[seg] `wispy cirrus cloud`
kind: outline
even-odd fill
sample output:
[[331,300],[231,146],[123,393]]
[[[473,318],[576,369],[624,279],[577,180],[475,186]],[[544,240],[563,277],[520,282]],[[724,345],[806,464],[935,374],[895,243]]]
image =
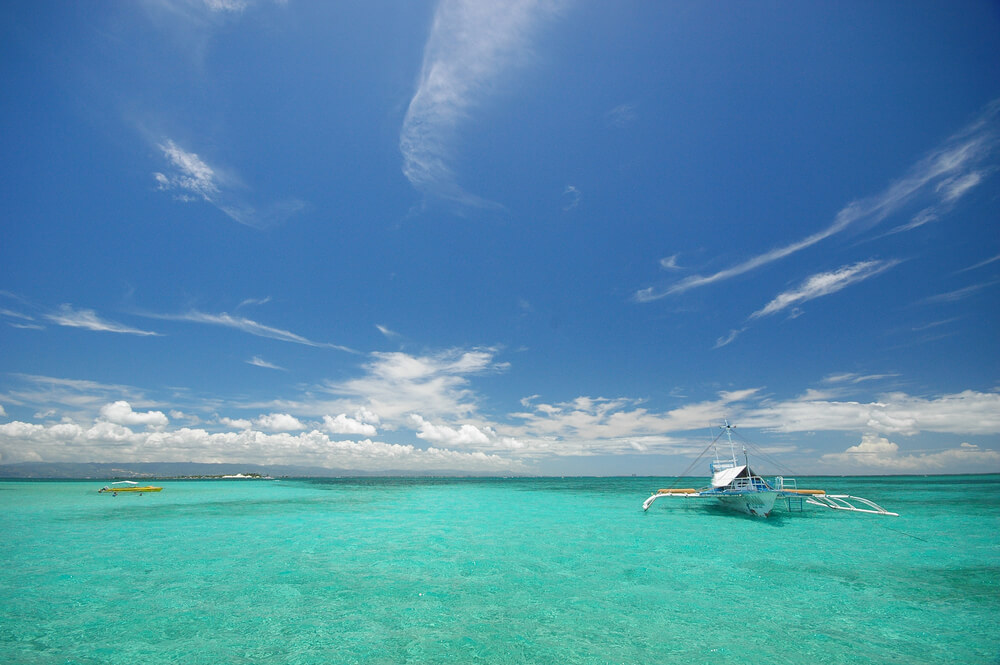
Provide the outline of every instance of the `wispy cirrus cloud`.
[[429,38],[425,46],[423,62],[416,91],[410,102],[401,130],[399,144],[403,159],[403,173],[415,188],[427,194],[463,205],[479,207],[498,207],[494,204],[462,189],[452,165],[457,138],[463,124],[469,121],[475,108],[494,93],[499,78],[513,68],[531,61],[531,41],[539,25],[555,13],[563,3],[556,0],[516,0],[502,3],[480,2],[473,0],[442,0],[436,10]]
[[181,321],[226,327],[238,330],[256,336],[314,347],[335,349],[352,353],[357,353],[353,349],[336,344],[314,341],[305,337],[289,331],[265,325],[244,317],[234,316],[225,312],[217,314],[207,313],[193,310],[185,314],[176,315],[154,314],[146,314],[152,318]]
[[637,291],[632,298],[638,302],[651,302],[675,294],[721,282],[747,273],[806,249],[851,227],[869,227],[877,225],[906,206],[922,199],[930,201],[910,223],[893,231],[907,230],[936,219],[950,208],[956,201],[982,182],[993,167],[983,167],[982,162],[994,152],[1000,140],[998,121],[1000,114],[1000,100],[996,100],[975,120],[911,167],[907,173],[878,194],[851,202],[839,211],[830,225],[804,238],[763,253],[709,275],[692,275],[666,288],[649,287]]
[[284,368],[270,362],[266,361],[258,356],[253,356],[250,360],[246,361],[248,364],[262,368],[280,370],[284,370]]
[[992,257],[968,267],[961,270],[960,272],[965,272],[980,269],[978,268],[984,267],[1000,260],[1000,254],[999,254]]
[[624,103],[610,110],[607,114],[607,117],[612,124],[618,127],[624,127],[634,122],[637,116],[637,103]]
[[376,324],[376,329],[384,336],[389,339],[401,337],[399,333],[392,330],[387,327],[380,324]]
[[[798,286],[783,292],[773,298],[769,303],[759,310],[754,312],[747,318],[747,322],[774,314],[792,308],[793,315],[799,313],[798,305],[814,299],[834,293],[884,272],[899,264],[900,260],[868,260],[849,265],[830,271],[815,274],[807,278]],[[731,330],[727,335],[717,339],[714,348],[721,348],[735,341],[737,337],[747,330],[747,325],[740,328]]]
[[294,199],[269,204],[262,210],[248,202],[245,192],[246,188],[231,171],[210,165],[196,153],[183,148],[170,138],[156,144],[166,161],[168,168],[163,172],[154,172],[154,176],[159,190],[173,193],[175,200],[186,202],[202,201],[211,204],[236,222],[256,228],[266,228],[282,222],[307,207],[304,202]]
[[766,306],[750,315],[750,320],[774,314],[810,300],[835,293],[847,287],[882,273],[898,264],[898,260],[883,261],[869,260],[842,267],[835,270],[812,275],[796,288],[783,292],[770,301]]
[[563,192],[562,196],[564,201],[562,211],[567,212],[575,208],[579,205],[581,198],[581,192],[574,185],[567,185]]
[[993,280],[971,285],[948,292],[937,294],[924,299],[920,301],[926,304],[956,302],[966,299],[984,290],[997,284],[999,280]]
[[62,304],[57,312],[46,314],[45,318],[61,326],[80,328],[94,331],[145,336],[159,336],[160,333],[144,330],[100,318],[92,309],[74,309],[70,304]]

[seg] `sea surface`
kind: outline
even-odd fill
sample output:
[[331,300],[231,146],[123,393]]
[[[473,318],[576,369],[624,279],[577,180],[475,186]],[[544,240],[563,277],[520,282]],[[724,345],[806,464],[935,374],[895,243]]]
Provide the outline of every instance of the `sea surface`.
[[660,500],[645,514],[640,507],[651,491],[675,482],[656,478],[216,480],[158,482],[163,492],[138,496],[97,494],[101,481],[0,481],[0,664],[439,663],[879,663],[1000,663],[1000,475],[977,476],[798,479],[800,485],[867,497],[900,514],[899,518],[845,513],[818,508],[757,519],[687,501]]

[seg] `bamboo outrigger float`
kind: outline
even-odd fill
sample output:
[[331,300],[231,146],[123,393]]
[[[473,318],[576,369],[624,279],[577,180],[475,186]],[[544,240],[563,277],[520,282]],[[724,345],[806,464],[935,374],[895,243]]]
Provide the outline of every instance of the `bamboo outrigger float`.
[[[898,515],[865,498],[843,494],[829,494],[823,489],[798,489],[794,479],[777,476],[768,481],[753,472],[750,467],[746,448],[742,450],[744,459],[742,465],[737,459],[731,431],[734,427],[727,422],[721,428],[725,431],[730,447],[730,458],[720,459],[717,445],[715,449],[715,460],[710,465],[712,475],[710,486],[702,489],[687,488],[679,489],[671,488],[658,490],[643,503],[643,511],[647,510],[655,501],[664,497],[689,499],[696,498],[711,498],[736,511],[759,517],[767,517],[779,500],[783,500],[788,511],[801,511],[806,503],[835,510],[894,516]],[[719,437],[712,444],[717,444]]]

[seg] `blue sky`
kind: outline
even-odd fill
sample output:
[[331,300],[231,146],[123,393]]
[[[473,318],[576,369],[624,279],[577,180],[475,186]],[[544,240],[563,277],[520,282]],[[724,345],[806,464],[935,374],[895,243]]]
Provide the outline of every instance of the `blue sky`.
[[712,424],[728,417],[750,440],[799,473],[928,473],[1000,471],[1000,233],[1000,9],[995,2],[764,3],[511,1],[317,3],[238,0],[154,0],[80,5],[33,0],[0,7],[3,226],[0,247],[0,461],[184,461],[306,465],[369,471],[663,475],[681,472],[708,443]]

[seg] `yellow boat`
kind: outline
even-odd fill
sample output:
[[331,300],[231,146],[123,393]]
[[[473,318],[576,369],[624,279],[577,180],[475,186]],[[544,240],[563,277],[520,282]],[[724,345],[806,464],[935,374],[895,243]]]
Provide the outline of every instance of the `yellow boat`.
[[120,492],[138,493],[141,494],[145,492],[158,492],[162,491],[162,487],[150,486],[139,486],[137,482],[131,481],[120,481],[112,483],[98,490],[99,493],[111,493],[115,495]]

